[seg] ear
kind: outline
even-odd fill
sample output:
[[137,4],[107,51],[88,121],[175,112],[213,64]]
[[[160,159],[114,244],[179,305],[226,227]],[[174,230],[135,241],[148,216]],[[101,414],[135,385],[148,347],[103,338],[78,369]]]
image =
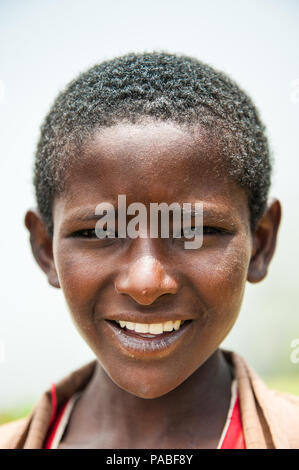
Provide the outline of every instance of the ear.
[[253,235],[253,249],[248,271],[247,280],[252,283],[255,283],[259,282],[266,277],[269,265],[274,253],[277,239],[277,236],[281,218],[281,203],[276,199],[274,199],[269,202],[265,211],[258,223],[255,231]]
[[49,234],[43,221],[42,220],[40,215],[35,210],[28,210],[25,216],[24,222],[30,234],[30,240],[32,252],[38,264],[47,276],[49,284],[59,289],[60,286],[54,262],[52,246],[52,238]]

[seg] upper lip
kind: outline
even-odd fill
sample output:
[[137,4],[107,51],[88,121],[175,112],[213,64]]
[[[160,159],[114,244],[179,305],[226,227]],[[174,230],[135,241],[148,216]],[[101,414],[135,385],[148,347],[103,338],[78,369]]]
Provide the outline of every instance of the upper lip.
[[174,321],[181,320],[179,321],[188,320],[192,320],[191,316],[180,314],[182,315],[166,313],[162,314],[138,314],[131,312],[127,312],[129,313],[112,314],[106,317],[105,316],[105,320],[118,321],[123,321],[135,323],[145,323],[149,324],[154,323],[164,323],[168,321]]

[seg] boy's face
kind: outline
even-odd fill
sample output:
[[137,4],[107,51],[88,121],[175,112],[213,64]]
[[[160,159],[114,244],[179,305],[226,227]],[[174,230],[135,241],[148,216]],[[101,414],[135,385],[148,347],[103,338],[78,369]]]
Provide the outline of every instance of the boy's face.
[[[53,241],[53,262],[48,271],[50,282],[62,288],[76,327],[94,352],[108,374],[117,385],[135,395],[146,398],[158,397],[177,387],[212,355],[233,326],[241,306],[244,289],[255,244],[250,232],[249,211],[246,193],[235,183],[231,182],[216,163],[221,154],[213,138],[199,127],[193,132],[171,123],[148,122],[142,125],[120,124],[98,131],[69,171],[65,192],[55,199],[53,209],[54,230]],[[133,202],[141,202],[149,209],[150,202],[165,203],[203,202],[203,245],[197,250],[184,249],[184,240],[173,238],[100,239],[93,235],[95,207],[101,202],[111,202],[116,208],[118,196],[126,194],[127,206]],[[150,336],[120,327],[114,320],[145,324],[153,324],[179,320],[187,321],[179,330]]]

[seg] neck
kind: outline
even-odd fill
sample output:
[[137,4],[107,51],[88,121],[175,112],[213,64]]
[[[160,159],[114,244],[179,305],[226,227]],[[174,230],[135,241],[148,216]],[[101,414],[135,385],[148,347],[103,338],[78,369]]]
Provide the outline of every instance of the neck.
[[[149,439],[153,446],[153,436],[161,445],[161,438],[166,436],[172,442],[176,440],[189,439],[197,441],[201,436],[205,441],[205,445],[213,440],[213,446],[219,438],[224,425],[230,401],[230,393],[232,377],[230,369],[221,351],[217,350],[211,357],[177,388],[160,397],[152,399],[143,399],[131,394],[117,386],[98,363],[94,374],[80,401],[83,408],[85,403],[88,410],[90,433],[96,435],[101,429],[113,434],[113,440],[117,442],[125,442],[128,448],[138,446],[138,439],[142,448]],[[208,428],[204,425],[208,422]]]

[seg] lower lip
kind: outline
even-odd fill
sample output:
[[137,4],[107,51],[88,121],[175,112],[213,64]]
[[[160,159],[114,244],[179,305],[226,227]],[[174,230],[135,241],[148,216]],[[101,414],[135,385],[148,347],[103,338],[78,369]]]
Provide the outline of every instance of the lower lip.
[[114,337],[118,342],[119,346],[133,357],[137,355],[148,356],[157,355],[160,357],[166,354],[168,354],[181,343],[183,339],[187,334],[194,321],[187,321],[177,330],[170,332],[165,332],[158,335],[148,336],[137,333],[133,330],[129,330],[119,327],[114,321],[106,321],[107,324],[112,331]]

